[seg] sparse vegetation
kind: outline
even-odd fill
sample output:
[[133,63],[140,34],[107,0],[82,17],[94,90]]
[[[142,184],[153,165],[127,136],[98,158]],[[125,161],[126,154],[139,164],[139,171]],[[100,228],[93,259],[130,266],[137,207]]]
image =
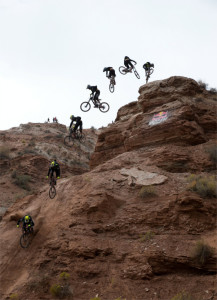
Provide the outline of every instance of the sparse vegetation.
[[15,300],[19,300],[19,295],[16,293],[14,293],[10,295],[10,299],[13,300],[11,299]]
[[142,242],[153,239],[153,238],[155,235],[155,233],[151,231],[147,231],[144,235],[140,235],[140,241]]
[[197,193],[202,197],[206,198],[207,197],[217,197],[217,189],[215,177],[213,174],[213,176],[209,176],[197,175],[191,174],[187,179],[188,183],[189,181],[188,189]]
[[10,159],[10,151],[8,147],[4,146],[3,146],[1,147],[0,148],[0,159]]
[[62,282],[57,284],[53,284],[50,288],[50,292],[52,295],[53,296],[59,299],[65,299],[63,298],[72,299],[73,295],[73,291],[71,287],[68,282],[70,276],[68,273],[64,272],[62,272],[59,276],[62,281]]
[[59,279],[68,280],[70,278],[70,274],[66,272],[62,272],[59,277],[61,278]]
[[200,265],[202,265],[206,264],[207,260],[213,255],[213,250],[210,246],[206,244],[202,241],[198,241],[195,246],[192,252],[192,256],[193,260],[197,262]]
[[199,86],[205,89],[209,88],[208,87],[208,84],[202,81],[203,80],[198,80],[198,82]]
[[101,300],[101,298],[97,296],[96,297],[89,299],[92,300]]
[[217,165],[217,145],[213,145],[211,146],[205,150],[209,153],[210,159],[213,163]]
[[15,171],[13,171],[11,177],[16,180],[14,180],[14,184],[15,184],[20,187],[24,189],[25,190],[30,191],[31,189],[29,185],[29,183],[31,180],[31,176],[22,174],[19,174]]
[[217,89],[215,88],[210,88],[209,92],[212,94],[217,94]]
[[196,298],[195,298],[191,295],[187,293],[183,292],[182,292],[178,294],[171,299],[172,300],[196,300]]
[[91,131],[94,132],[96,131],[96,128],[93,126],[91,126]]
[[148,186],[143,186],[140,190],[139,194],[140,198],[144,199],[150,197],[155,196],[156,194],[156,192],[154,186],[150,185]]

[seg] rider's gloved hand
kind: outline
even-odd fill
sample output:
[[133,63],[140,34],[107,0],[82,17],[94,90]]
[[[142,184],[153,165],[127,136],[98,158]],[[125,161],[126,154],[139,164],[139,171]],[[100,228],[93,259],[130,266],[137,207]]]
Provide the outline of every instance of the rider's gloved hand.
[[45,177],[48,179],[48,176]]
[[31,227],[30,223],[28,226],[29,227]]
[[19,228],[19,225],[17,225],[17,228]]

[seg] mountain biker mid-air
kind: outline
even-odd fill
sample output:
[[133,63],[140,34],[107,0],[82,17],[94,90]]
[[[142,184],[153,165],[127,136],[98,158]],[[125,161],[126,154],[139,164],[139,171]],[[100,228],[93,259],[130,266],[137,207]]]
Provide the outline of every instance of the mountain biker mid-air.
[[151,62],[146,62],[143,66],[143,69],[144,67],[145,71],[149,71],[152,66],[154,69],[154,64],[150,63]]
[[17,226],[18,228],[21,221],[23,224],[23,230],[25,231],[27,224],[28,226],[29,227],[33,229],[34,223],[31,216],[29,215],[25,215],[24,217],[19,219],[17,223]]
[[98,107],[98,105],[100,102],[98,98],[100,94],[100,90],[96,87],[98,86],[93,86],[87,85],[87,89],[91,90],[92,94],[90,95],[93,96],[93,100],[95,107]]
[[47,177],[48,179],[50,174],[50,178],[52,178],[54,174],[55,171],[56,175],[56,178],[59,179],[60,179],[60,167],[55,158],[51,163],[49,168]]
[[79,126],[80,133],[82,133],[82,124],[83,124],[81,119],[82,118],[78,116],[76,117],[73,115],[70,116],[71,122],[69,127],[71,130],[71,128],[73,124],[74,121],[75,123],[75,124],[72,130],[73,133],[75,133]]
[[136,64],[136,62],[135,61],[130,59],[128,56],[125,56],[124,60],[124,64],[129,72],[132,71],[133,67],[132,61],[133,62]]
[[[115,75],[115,70],[111,67],[105,67],[103,70],[103,72],[106,72],[106,77],[108,77],[108,79],[112,79],[113,77],[114,81],[115,81],[116,73]],[[117,83],[113,83],[115,84]]]

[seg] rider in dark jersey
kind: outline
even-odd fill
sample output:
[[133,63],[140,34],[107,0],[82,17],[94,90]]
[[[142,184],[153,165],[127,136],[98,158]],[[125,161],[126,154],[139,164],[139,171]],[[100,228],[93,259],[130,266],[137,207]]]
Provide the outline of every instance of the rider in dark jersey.
[[78,126],[80,131],[82,134],[82,124],[83,124],[81,119],[82,118],[78,116],[76,117],[73,115],[70,116],[71,122],[69,128],[71,128],[73,124],[74,121],[75,123],[75,125],[73,129],[72,128],[72,132],[75,132],[78,128]]
[[136,65],[136,63],[133,59],[132,61],[128,56],[125,56],[124,60],[124,64],[128,70],[129,71],[131,71],[133,68],[133,64],[132,63],[133,61]]
[[97,107],[97,103],[99,103],[99,99],[98,98],[100,94],[100,90],[96,87],[98,86],[93,86],[87,85],[87,89],[91,90],[92,94],[90,95],[93,96],[93,100],[95,107]]

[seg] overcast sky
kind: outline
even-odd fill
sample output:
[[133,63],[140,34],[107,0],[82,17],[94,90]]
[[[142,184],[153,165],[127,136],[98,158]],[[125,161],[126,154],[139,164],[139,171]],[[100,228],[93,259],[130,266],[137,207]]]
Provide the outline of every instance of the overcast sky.
[[[150,81],[165,79],[171,76],[179,75],[205,81],[211,87],[217,87],[216,77],[217,63],[216,55],[217,51],[216,31],[217,27],[217,0],[87,0],[0,0],[0,130],[8,129],[29,122],[43,122],[48,118],[58,117],[59,122],[68,126],[71,114],[82,116],[84,128],[105,126],[115,120],[118,109],[129,102],[137,100],[139,87],[145,83],[144,71],[141,66],[147,61],[153,62],[156,66]],[[85,113],[80,110],[81,102],[88,100],[90,92],[86,88],[87,84],[97,85],[101,92],[100,98],[110,104],[110,111],[104,114],[92,107],[90,111]],[[139,81],[133,74],[121,75],[118,70],[126,55],[138,62],[136,68],[141,77]],[[113,94],[108,91],[109,83],[102,68],[112,66],[116,69],[116,89]]]

